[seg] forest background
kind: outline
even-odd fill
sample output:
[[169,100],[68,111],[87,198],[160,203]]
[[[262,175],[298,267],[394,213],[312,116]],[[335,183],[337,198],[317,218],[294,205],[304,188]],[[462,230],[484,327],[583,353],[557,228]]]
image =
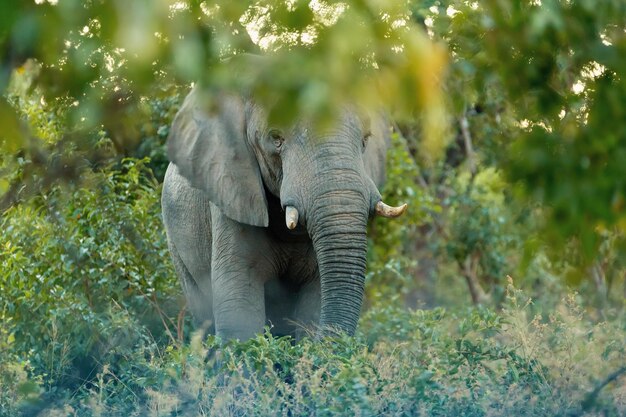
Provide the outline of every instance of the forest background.
[[[626,6],[622,0],[447,1],[425,0],[396,1],[159,1],[39,0],[1,3],[0,14],[0,415],[82,416],[159,415],[622,415],[626,414]],[[194,334],[169,257],[160,215],[160,188],[167,162],[164,145],[171,121],[193,81],[212,89],[250,89],[270,110],[271,120],[281,124],[300,114],[325,123],[346,97],[365,106],[386,106],[394,122],[384,199],[392,203],[409,202],[410,212],[397,221],[375,219],[370,226],[366,304],[356,337],[295,344],[265,335],[244,343],[230,343],[214,355],[221,341]],[[268,59],[243,75],[231,66],[246,53],[265,53]]]

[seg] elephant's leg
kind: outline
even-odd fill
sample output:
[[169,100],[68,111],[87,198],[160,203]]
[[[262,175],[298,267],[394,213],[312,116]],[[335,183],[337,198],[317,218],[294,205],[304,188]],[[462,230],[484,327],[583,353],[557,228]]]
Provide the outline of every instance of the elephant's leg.
[[296,340],[300,340],[305,336],[315,333],[316,328],[319,324],[321,304],[321,287],[319,277],[315,277],[301,288],[299,292],[295,312],[295,320],[297,324],[296,331]]
[[162,194],[162,215],[166,230],[170,254],[190,309],[196,324],[209,326],[213,323],[211,284],[211,230],[210,203],[205,193],[192,187],[187,180],[180,175],[175,165],[170,164],[165,175]]
[[188,307],[194,319],[195,328],[201,329],[210,333],[214,333],[212,301],[212,296],[210,288],[210,274],[208,270],[204,272],[206,276],[200,281],[205,283],[205,288],[201,288],[191,274],[180,256],[174,243],[168,239],[168,246],[173,264],[179,278]]
[[250,226],[238,223],[225,216],[215,205],[211,204],[211,215],[213,224],[212,259],[213,308],[215,320],[216,334],[223,339],[233,339],[246,340],[262,332],[265,322],[264,283],[276,276],[272,252],[273,245],[264,228]]

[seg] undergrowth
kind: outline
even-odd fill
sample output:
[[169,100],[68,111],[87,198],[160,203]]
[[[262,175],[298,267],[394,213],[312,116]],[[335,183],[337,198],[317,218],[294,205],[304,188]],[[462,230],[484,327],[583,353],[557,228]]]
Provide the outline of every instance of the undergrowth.
[[[498,308],[470,307],[407,309],[398,298],[373,297],[361,320],[355,338],[294,341],[265,334],[244,343],[226,342],[193,333],[178,299],[181,295],[168,256],[159,216],[158,187],[144,161],[126,160],[107,173],[93,173],[83,188],[53,191],[29,203],[17,206],[2,216],[0,251],[0,416],[332,416],[502,416],[566,416],[589,415],[618,416],[626,414],[626,315],[623,306],[606,306],[599,315],[579,294],[571,293],[552,305],[537,305],[509,280]],[[403,275],[401,261],[395,271]],[[402,285],[411,285],[406,276]]]
[[623,316],[595,323],[582,310],[575,294],[564,299],[555,313],[546,317],[532,315],[531,301],[510,285],[504,310],[499,312],[481,307],[453,313],[442,308],[412,311],[393,307],[377,307],[366,312],[356,338],[293,342],[287,338],[274,338],[268,333],[246,342],[223,343],[211,336],[204,340],[199,334],[194,334],[189,342],[164,345],[149,337],[120,357],[108,357],[125,364],[104,362],[90,381],[71,391],[57,385],[52,391],[15,367],[2,367],[3,376],[22,372],[20,379],[3,380],[2,398],[5,416],[20,412],[45,416],[94,416],[137,415],[166,416],[207,415],[297,416],[374,415],[406,416],[497,415],[538,416],[600,415],[619,416],[626,411],[625,374],[590,396],[603,380],[626,364],[625,338],[626,328]]

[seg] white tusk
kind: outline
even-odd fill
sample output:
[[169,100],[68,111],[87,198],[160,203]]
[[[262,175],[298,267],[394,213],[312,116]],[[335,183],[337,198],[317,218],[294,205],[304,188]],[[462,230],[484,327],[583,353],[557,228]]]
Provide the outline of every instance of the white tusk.
[[292,206],[287,206],[285,209],[285,214],[286,224],[288,228],[288,229],[292,230],[297,226],[299,217],[299,214],[296,208]]
[[376,205],[375,210],[376,208],[376,214],[388,218],[394,218],[398,217],[403,214],[406,210],[408,206],[406,203],[401,205],[397,207],[393,207],[386,204],[382,201],[379,201]]

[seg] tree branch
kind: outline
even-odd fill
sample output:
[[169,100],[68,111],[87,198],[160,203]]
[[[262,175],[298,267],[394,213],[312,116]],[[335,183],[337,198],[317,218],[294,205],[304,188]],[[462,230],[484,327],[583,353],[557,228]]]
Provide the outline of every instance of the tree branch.
[[602,389],[612,382],[616,380],[622,375],[626,373],[626,366],[623,366],[609,375],[589,393],[581,404],[580,410],[578,410],[569,414],[570,417],[576,417],[581,416],[587,411],[591,409],[594,405]]
[[463,274],[467,282],[472,301],[474,305],[483,304],[489,300],[489,296],[485,293],[478,280],[478,260],[476,255],[468,255],[462,265]]
[[475,153],[473,149],[472,140],[471,135],[469,129],[469,123],[467,119],[466,115],[462,115],[459,120],[462,135],[464,142],[466,152],[467,156],[468,165],[472,178],[476,173],[476,160]]

